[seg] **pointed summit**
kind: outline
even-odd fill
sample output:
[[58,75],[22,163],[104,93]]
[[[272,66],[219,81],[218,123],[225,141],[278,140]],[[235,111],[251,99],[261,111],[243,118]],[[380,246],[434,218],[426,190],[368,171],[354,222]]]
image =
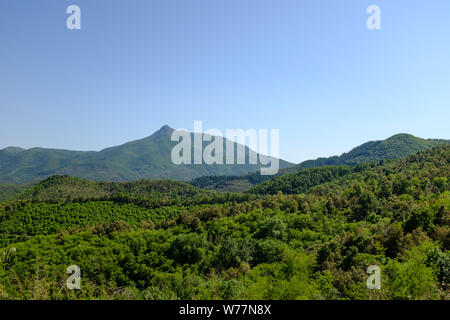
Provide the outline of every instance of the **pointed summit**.
[[157,131],[152,135],[155,136],[170,136],[174,130],[174,129],[167,125],[164,125]]

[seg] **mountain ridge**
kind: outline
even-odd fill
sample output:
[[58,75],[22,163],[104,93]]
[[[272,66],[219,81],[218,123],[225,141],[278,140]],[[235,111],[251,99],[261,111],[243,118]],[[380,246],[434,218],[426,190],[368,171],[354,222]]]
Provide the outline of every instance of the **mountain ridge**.
[[[171,151],[178,142],[170,141],[171,133],[175,130],[166,124],[157,131],[147,137],[97,151],[76,151],[61,149],[33,148],[27,150],[16,147],[9,147],[0,151],[0,183],[17,184],[32,182],[37,182],[53,175],[68,175],[97,181],[101,180],[112,181],[130,181],[144,179],[168,179],[182,181],[187,181],[194,178],[206,175],[238,175],[258,171],[261,167],[261,163],[253,165],[247,164],[225,165],[208,165],[204,164],[198,165],[190,164],[176,165],[171,162]],[[294,164],[280,159],[280,169]],[[247,157],[251,150],[245,145],[245,152]],[[238,143],[234,142],[234,148],[237,149]],[[195,133],[190,133],[192,138]]]
[[440,139],[424,139],[405,133],[399,133],[382,140],[369,141],[358,146],[338,156],[323,157],[312,160],[307,160],[300,163],[295,167],[300,169],[328,165],[353,165],[364,162],[392,159],[411,155],[418,151],[427,149],[441,144],[450,143],[450,140]]
[[325,158],[319,158],[312,160],[307,160],[293,166],[281,169],[275,177],[263,176],[253,173],[240,176],[224,176],[218,177],[210,176],[197,178],[191,181],[194,186],[201,187],[209,190],[241,192],[249,190],[255,186],[271,179],[275,179],[286,174],[295,173],[303,170],[324,167],[347,166],[354,166],[359,164],[399,158],[409,156],[419,151],[426,150],[444,144],[449,144],[450,140],[440,139],[423,139],[409,134],[402,133],[391,136],[384,140],[369,141],[351,149],[350,151],[342,153],[340,156],[333,156]]

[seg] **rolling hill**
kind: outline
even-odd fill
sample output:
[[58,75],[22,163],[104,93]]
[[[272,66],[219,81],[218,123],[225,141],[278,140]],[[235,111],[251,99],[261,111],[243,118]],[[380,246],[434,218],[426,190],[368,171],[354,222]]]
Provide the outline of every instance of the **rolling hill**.
[[430,149],[438,145],[450,143],[450,140],[436,139],[424,139],[408,134],[401,133],[403,134],[397,134],[384,140],[370,141],[352,149],[352,150],[339,156],[335,156],[327,158],[320,158],[313,160],[308,160],[303,162],[296,166],[297,169],[309,168],[330,165],[355,165],[360,163],[405,157],[417,153],[418,151]]
[[183,182],[167,180],[139,180],[131,182],[114,182],[92,181],[75,177],[54,175],[32,186],[23,189],[12,198],[18,200],[47,201],[67,201],[71,199],[93,200],[121,197],[149,199],[158,200],[162,199],[175,198],[182,200],[192,199],[192,198],[209,196],[213,194],[212,192],[198,188]]
[[[182,181],[187,181],[197,177],[208,175],[240,175],[258,171],[261,167],[261,164],[253,165],[248,164],[224,165],[188,164],[176,165],[171,162],[171,150],[178,142],[171,142],[171,134],[175,130],[166,125],[149,137],[102,150],[98,152],[91,152],[36,148],[26,150],[15,147],[10,147],[0,151],[0,183],[15,184],[40,181],[52,175],[68,175],[98,181],[102,180],[109,181],[131,181],[143,179],[168,179]],[[289,167],[292,163],[280,160],[280,168]],[[245,147],[247,158],[250,149]],[[238,145],[234,143],[235,151]]]
[[[329,170],[311,170],[300,174],[301,178],[295,175],[291,175],[283,179],[278,178],[288,174],[293,174],[302,170],[320,167],[337,166],[353,166],[363,163],[406,157],[423,150],[427,150],[437,146],[450,143],[450,140],[436,139],[422,139],[409,134],[398,134],[384,140],[367,142],[340,156],[334,156],[327,158],[320,158],[313,160],[307,160],[297,165],[285,168],[279,171],[276,177],[268,176],[262,176],[257,173],[251,173],[239,176],[210,176],[197,178],[189,182],[195,186],[210,190],[223,191],[244,192],[259,184],[272,179],[277,183],[291,179],[298,181],[306,179],[312,179],[317,183],[323,183],[329,180]],[[293,188],[299,190],[304,190],[298,185]],[[337,167],[332,170],[343,171]],[[327,176],[321,176],[324,172]],[[261,189],[256,188],[256,192]],[[274,190],[278,189],[271,186]]]

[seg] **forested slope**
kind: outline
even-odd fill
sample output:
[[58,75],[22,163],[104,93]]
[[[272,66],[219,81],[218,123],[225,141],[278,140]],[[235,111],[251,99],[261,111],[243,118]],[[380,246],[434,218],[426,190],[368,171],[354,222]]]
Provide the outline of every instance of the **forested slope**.
[[[297,181],[302,185],[312,186],[329,181],[336,172],[332,169],[319,169],[302,172],[305,169],[324,167],[350,166],[354,167],[366,163],[395,159],[409,156],[419,151],[427,150],[437,146],[450,143],[450,140],[436,139],[423,139],[407,134],[398,134],[384,140],[367,142],[340,156],[334,156],[327,158],[321,158],[314,160],[308,160],[296,165],[281,169],[275,177],[271,176],[262,176],[257,172],[247,174],[238,176],[206,176],[193,179],[190,183],[195,186],[209,190],[225,192],[229,191],[238,192],[244,192],[254,188],[251,192],[270,191],[262,189],[269,185],[273,185],[273,181],[260,187],[254,187],[273,178],[279,185],[286,184],[286,180],[295,180],[302,176],[303,181]],[[293,190],[286,189],[281,191],[289,193],[301,192],[305,192],[304,186]],[[292,172],[294,175],[284,176]],[[356,171],[361,170],[356,167]],[[338,169],[340,172],[344,169]],[[291,182],[286,185],[292,184]]]
[[[179,199],[178,204],[148,203],[133,198],[73,199],[54,201],[56,199],[9,201],[1,204],[0,223],[2,233],[15,239],[5,237],[0,262],[0,298],[71,299],[113,298],[118,299],[449,299],[450,259],[450,184],[450,146],[441,146],[406,158],[360,167],[360,171],[342,175],[339,167],[328,168],[334,177],[300,194],[248,195],[211,193],[212,197],[199,196],[197,200]],[[82,289],[71,291],[65,288],[66,267],[77,264],[82,271]],[[367,267],[374,264],[380,266],[382,274],[382,290],[370,290],[366,288]]]

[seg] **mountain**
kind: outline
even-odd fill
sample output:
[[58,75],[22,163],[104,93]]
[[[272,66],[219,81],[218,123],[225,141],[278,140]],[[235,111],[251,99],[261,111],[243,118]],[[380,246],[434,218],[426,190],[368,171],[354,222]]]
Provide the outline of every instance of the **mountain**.
[[[173,148],[178,142],[171,142],[171,134],[175,130],[166,125],[150,136],[145,138],[102,150],[98,152],[91,151],[85,152],[54,149],[34,148],[26,150],[15,147],[10,147],[0,151],[0,183],[16,184],[40,181],[52,175],[68,175],[92,180],[121,181],[129,181],[143,179],[167,179],[185,181],[198,177],[208,175],[240,175],[258,171],[261,167],[261,164],[252,165],[248,164],[224,165],[190,164],[175,165],[171,160],[171,153]],[[279,161],[280,168],[289,167],[291,163],[281,160]],[[250,154],[250,149],[245,147],[246,158]],[[235,151],[239,144],[234,143]],[[193,132],[190,137],[194,137]]]
[[424,139],[408,134],[397,134],[384,140],[372,141],[363,144],[340,156],[335,156],[327,158],[319,158],[315,160],[304,161],[295,167],[299,169],[317,167],[328,165],[354,165],[360,163],[405,157],[414,154],[419,151],[429,149],[442,144],[446,144],[450,143],[450,140],[436,139]]
[[295,166],[285,168],[279,171],[276,177],[268,176],[262,176],[257,173],[251,173],[240,176],[212,176],[196,178],[190,182],[192,185],[210,190],[241,192],[247,191],[253,187],[268,180],[275,180],[269,184],[253,190],[257,193],[264,192],[268,192],[269,186],[274,190],[283,190],[283,187],[273,187],[274,184],[286,185],[286,181],[296,180],[294,188],[290,182],[284,191],[292,189],[304,192],[304,187],[298,184],[305,183],[305,186],[310,186],[329,181],[338,172],[339,174],[347,170],[340,168],[327,168],[323,170],[313,170],[307,171],[298,175],[293,175],[279,179],[284,175],[291,173],[295,173],[306,169],[329,166],[352,166],[363,163],[406,157],[414,154],[419,151],[430,149],[436,146],[450,143],[450,140],[436,139],[422,139],[409,134],[398,134],[384,140],[378,141],[371,141],[363,144],[340,156],[334,156],[327,158],[319,158],[315,160],[307,160]]

